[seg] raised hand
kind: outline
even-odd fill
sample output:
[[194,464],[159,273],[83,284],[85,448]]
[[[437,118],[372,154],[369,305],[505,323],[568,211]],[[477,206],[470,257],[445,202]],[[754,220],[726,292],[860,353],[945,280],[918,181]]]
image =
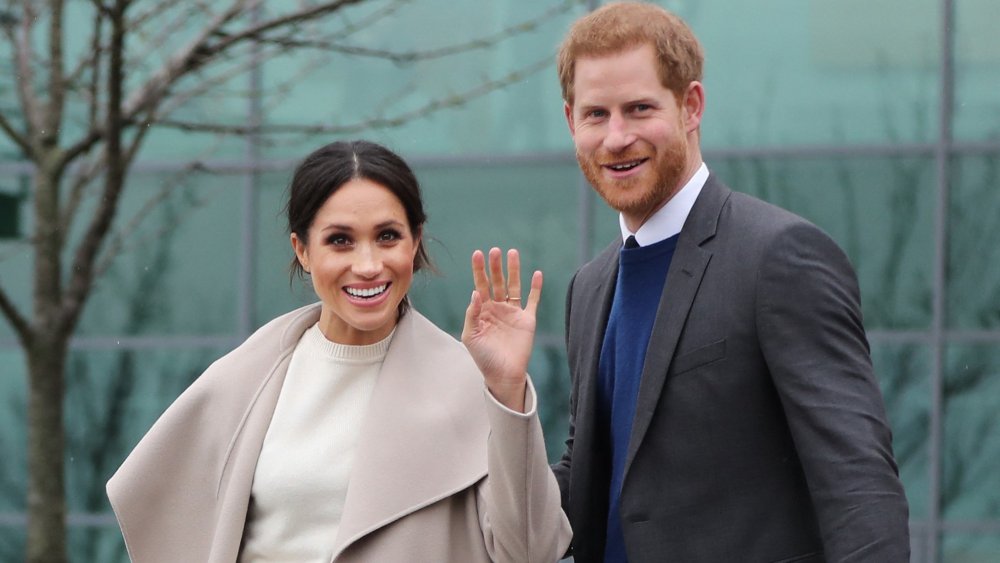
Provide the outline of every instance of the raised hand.
[[477,250],[472,254],[472,270],[475,289],[466,312],[462,340],[484,376],[486,385],[495,398],[510,409],[523,412],[528,363],[531,353],[536,324],[536,314],[541,292],[543,279],[541,271],[535,271],[532,276],[529,294],[523,308],[520,280],[520,264],[518,250],[512,249],[507,252],[507,265],[508,281],[505,280],[501,264],[501,250],[494,247],[489,252],[489,275],[486,270],[486,259],[481,251]]

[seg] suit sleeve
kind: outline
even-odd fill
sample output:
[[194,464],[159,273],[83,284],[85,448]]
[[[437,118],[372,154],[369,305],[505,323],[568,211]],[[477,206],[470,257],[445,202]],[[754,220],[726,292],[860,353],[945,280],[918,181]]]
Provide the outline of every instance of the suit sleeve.
[[805,475],[819,523],[827,561],[905,562],[909,559],[908,508],[892,452],[891,437],[862,322],[858,284],[848,259],[832,240],[814,226],[800,221],[785,228],[765,251],[758,274],[757,328],[764,356],[779,395]]
[[526,413],[518,413],[508,409],[495,400],[488,391],[484,391],[491,431],[487,446],[488,458],[488,476],[479,486],[477,493],[480,520],[488,553],[492,561],[516,563],[553,563],[559,560],[566,551],[572,536],[569,523],[561,508],[559,488],[547,461],[542,431],[537,412],[537,395],[529,378],[526,400]]

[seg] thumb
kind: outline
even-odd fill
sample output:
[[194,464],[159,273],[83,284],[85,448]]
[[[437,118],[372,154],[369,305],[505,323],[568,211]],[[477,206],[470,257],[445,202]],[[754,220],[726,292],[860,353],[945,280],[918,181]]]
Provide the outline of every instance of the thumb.
[[473,290],[471,297],[469,306],[467,307],[461,339],[464,344],[468,345],[469,341],[474,333],[482,307],[482,300],[478,290]]

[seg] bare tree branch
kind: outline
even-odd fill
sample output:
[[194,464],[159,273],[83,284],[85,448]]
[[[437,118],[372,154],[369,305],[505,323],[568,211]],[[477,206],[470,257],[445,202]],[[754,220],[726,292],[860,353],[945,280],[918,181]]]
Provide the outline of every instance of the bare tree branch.
[[60,215],[60,220],[67,232],[71,231],[80,204],[86,192],[87,186],[97,178],[104,166],[104,150],[91,160],[76,167],[73,177],[73,183]]
[[54,146],[58,144],[65,101],[66,88],[64,83],[63,40],[63,26],[64,0],[49,0],[49,33],[47,39],[49,43],[49,58],[47,66],[49,72],[48,81],[48,102],[41,117],[44,125],[39,137],[41,143],[46,146]]
[[[194,68],[189,66],[190,60],[198,50],[200,46],[219,30],[224,25],[239,15],[246,6],[246,0],[236,0],[228,9],[216,17],[202,32],[195,41],[193,41],[151,78],[124,104],[125,108],[119,108],[124,122],[128,123],[137,115],[156,103],[177,79]],[[63,152],[63,163],[68,162],[88,151],[97,143],[103,139],[106,133],[103,128],[92,128]]]
[[13,49],[14,66],[18,69],[19,78],[17,91],[29,133],[29,143],[34,141],[30,132],[39,130],[41,126],[39,114],[33,90],[35,84],[33,59],[32,32],[35,21],[37,17],[31,0],[22,0],[22,7],[23,12],[19,28],[17,33],[7,30]]
[[[272,124],[252,129],[267,134],[300,134],[304,135],[327,134],[342,134],[355,133],[369,129],[393,128],[445,108],[460,106],[474,99],[519,81],[551,65],[551,56],[546,58],[510,73],[499,79],[486,81],[476,87],[461,93],[433,100],[421,107],[392,117],[377,116],[351,124],[339,125]],[[229,125],[166,119],[157,121],[157,125],[190,132],[205,132],[234,135],[246,135],[251,133],[251,127],[240,125]]]
[[80,57],[73,69],[67,73],[65,80],[66,87],[72,91],[77,91],[77,85],[85,71],[97,67],[104,48],[100,41],[101,31],[101,27],[104,17],[104,11],[98,9],[94,11],[94,24],[90,43],[91,47],[85,56]]
[[2,286],[0,286],[0,310],[9,321],[24,344],[30,343],[32,333],[30,324],[7,295]]
[[274,38],[264,37],[259,40],[264,43],[274,43],[289,48],[309,48],[335,52],[344,54],[377,58],[399,63],[438,59],[469,51],[490,48],[516,35],[532,31],[551,19],[566,12],[575,5],[579,4],[579,0],[565,0],[540,15],[508,27],[492,35],[444,47],[425,50],[391,51],[337,43],[330,40],[301,40],[293,36]]
[[[203,3],[199,2],[193,5],[186,3],[180,3],[180,12],[168,22],[151,19],[167,13],[166,8],[177,6],[176,2],[165,0],[153,8],[164,7],[162,11],[151,9],[149,13],[134,19],[129,27],[140,40],[144,50],[130,57],[130,69],[142,68],[144,64],[152,60],[152,55],[159,49],[163,47],[170,38],[189,26],[191,21],[198,16],[198,12],[202,12],[202,16],[210,16],[211,12]],[[142,27],[147,21],[156,21],[156,26],[153,34],[148,35]]]
[[107,108],[106,162],[105,187],[97,209],[76,251],[67,290],[60,315],[60,325],[67,327],[73,327],[92,284],[94,261],[109,229],[120,199],[126,169],[121,144],[123,129],[122,101],[124,80],[125,12],[128,4],[127,0],[117,0],[110,12],[111,33],[109,51],[110,57],[107,86],[108,91]]
[[4,132],[21,150],[28,159],[33,159],[34,152],[29,142],[28,138],[21,133],[15,130],[12,123],[0,112],[0,127]]
[[398,11],[404,5],[412,0],[394,0],[392,3],[368,15],[357,22],[349,23],[330,37],[330,40],[336,40],[345,38],[359,31],[366,29]]
[[[207,170],[199,160],[189,163],[183,168],[161,183],[160,189],[143,204],[132,217],[111,239],[107,248],[103,253],[95,268],[95,279],[103,276],[120,254],[132,247],[142,246],[150,239],[146,237],[139,240],[132,240],[132,235],[137,232],[144,220],[178,188],[192,173]],[[178,225],[180,218],[164,225],[151,236],[157,238]],[[132,241],[131,245],[127,247],[125,241]]]
[[100,100],[99,89],[101,74],[101,63],[100,54],[103,50],[102,41],[101,43],[104,17],[104,13],[100,10],[96,10],[94,19],[92,40],[91,45],[92,59],[89,85],[88,90],[89,95],[87,124],[90,130],[94,130],[98,128],[98,119]]

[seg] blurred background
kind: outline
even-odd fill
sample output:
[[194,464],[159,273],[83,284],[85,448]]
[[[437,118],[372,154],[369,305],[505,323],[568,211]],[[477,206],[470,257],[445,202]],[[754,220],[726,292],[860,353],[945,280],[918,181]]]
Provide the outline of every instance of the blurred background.
[[[358,0],[293,23],[240,36],[238,31],[327,4],[319,1],[223,2],[137,0],[127,5],[122,87],[125,151],[123,186],[99,247],[85,300],[65,339],[65,379],[61,383],[69,561],[128,561],[103,484],[161,412],[206,366],[273,317],[315,299],[309,288],[287,276],[291,254],[281,209],[290,172],[301,157],[333,139],[364,137],[387,145],[411,162],[425,190],[430,253],[441,273],[418,275],[412,291],[414,307],[457,336],[471,286],[467,260],[474,248],[519,247],[527,270],[542,269],[547,275],[531,372],[539,391],[550,459],[559,457],[567,426],[568,376],[563,340],[563,295],[573,271],[612,240],[618,220],[581,178],[564,118],[552,55],[572,20],[601,3],[584,0],[496,0],[489,2]],[[821,226],[845,248],[858,272],[872,353],[894,433],[894,447],[911,508],[912,562],[1000,562],[1000,52],[995,0],[661,0],[690,24],[705,47],[707,107],[701,131],[704,156],[711,171],[729,185],[802,215]],[[0,363],[0,561],[24,561],[28,534],[30,355],[22,331],[46,326],[39,317],[42,187],[47,103],[53,100],[51,36],[61,32],[67,89],[57,145],[66,148],[97,136],[57,178],[62,224],[55,277],[71,295],[83,243],[107,201],[115,149],[107,145],[112,62],[100,62],[113,45],[115,0],[103,16],[91,1],[11,2],[0,5],[0,196]],[[216,26],[229,3],[240,8],[229,22]],[[165,88],[163,69],[184,70]],[[55,4],[62,4],[62,28],[52,25]],[[179,52],[194,69],[175,65]],[[153,91],[157,107],[141,106]]]

